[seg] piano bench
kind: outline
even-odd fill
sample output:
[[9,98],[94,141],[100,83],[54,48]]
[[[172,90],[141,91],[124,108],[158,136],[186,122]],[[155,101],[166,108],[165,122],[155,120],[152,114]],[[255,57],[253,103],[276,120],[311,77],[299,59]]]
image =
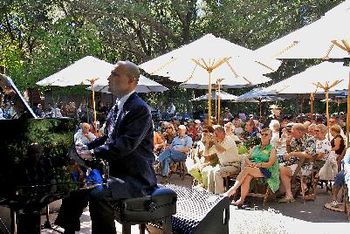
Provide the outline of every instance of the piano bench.
[[122,234],[131,234],[131,225],[139,224],[140,233],[145,233],[145,228],[147,223],[153,223],[159,225],[165,233],[172,233],[171,216],[176,213],[176,208],[177,194],[172,190],[168,188],[162,187],[158,187],[152,194],[144,197],[133,198],[125,199],[121,200],[114,204],[115,212],[115,217],[116,221],[122,224]]

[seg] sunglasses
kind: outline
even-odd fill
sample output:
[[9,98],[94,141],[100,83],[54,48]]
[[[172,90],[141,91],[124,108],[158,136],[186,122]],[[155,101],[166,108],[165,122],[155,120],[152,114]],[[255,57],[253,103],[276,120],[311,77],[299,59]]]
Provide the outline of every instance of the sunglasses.
[[208,133],[210,131],[206,130],[201,131],[204,133]]
[[260,133],[261,136],[269,136],[269,134],[267,133]]

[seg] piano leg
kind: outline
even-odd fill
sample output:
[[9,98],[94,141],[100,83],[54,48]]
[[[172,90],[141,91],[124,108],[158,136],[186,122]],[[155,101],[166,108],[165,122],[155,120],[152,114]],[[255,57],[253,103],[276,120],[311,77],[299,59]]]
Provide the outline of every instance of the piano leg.
[[41,215],[39,210],[37,211],[18,211],[16,212],[15,210],[11,209],[12,223],[12,233],[15,234],[40,234],[41,229],[40,222]]
[[49,219],[49,215],[50,211],[49,204],[47,204],[45,210],[45,214],[46,220],[44,224],[44,228],[48,229],[52,229],[52,226]]
[[12,209],[10,209],[11,219],[11,229],[12,233],[16,234],[17,232],[17,217],[16,212]]

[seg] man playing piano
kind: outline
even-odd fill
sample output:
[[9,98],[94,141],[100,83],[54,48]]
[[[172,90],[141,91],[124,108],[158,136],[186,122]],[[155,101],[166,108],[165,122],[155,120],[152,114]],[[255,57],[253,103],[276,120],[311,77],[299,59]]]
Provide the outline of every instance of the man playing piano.
[[[87,145],[89,150],[84,151],[80,156],[86,160],[90,160],[94,157],[103,159],[108,161],[110,166],[110,176],[106,186],[98,186],[90,192],[89,208],[92,222],[92,233],[98,234],[102,233],[107,234],[112,233],[116,233],[114,222],[114,212],[111,205],[114,201],[127,198],[144,196],[151,193],[157,185],[156,176],[152,166],[154,161],[153,148],[153,133],[151,113],[147,104],[135,93],[135,89],[139,80],[140,72],[138,68],[134,63],[127,61],[119,61],[109,77],[109,89],[117,98],[116,102],[108,114],[105,135],[95,140]],[[73,217],[67,217],[68,220]]]

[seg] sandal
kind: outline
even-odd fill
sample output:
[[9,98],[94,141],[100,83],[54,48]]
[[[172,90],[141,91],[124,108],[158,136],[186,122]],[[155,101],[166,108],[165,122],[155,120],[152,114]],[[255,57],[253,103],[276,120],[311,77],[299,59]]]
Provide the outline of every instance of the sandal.
[[291,203],[295,202],[295,199],[292,197],[285,197],[283,198],[279,200],[278,199],[278,203]]
[[238,207],[238,208],[242,208],[243,204],[244,203],[240,203],[236,201],[232,200],[231,204]]
[[332,201],[332,202],[327,203],[323,206],[326,208],[330,210],[340,212],[344,212],[344,204],[342,203],[340,203],[336,201]]
[[333,200],[335,201],[330,202],[330,206],[333,208],[339,208],[340,205],[344,205],[342,203],[338,203],[340,202]]
[[314,194],[309,194],[304,196],[304,200],[310,201],[314,201],[316,199],[316,195]]

